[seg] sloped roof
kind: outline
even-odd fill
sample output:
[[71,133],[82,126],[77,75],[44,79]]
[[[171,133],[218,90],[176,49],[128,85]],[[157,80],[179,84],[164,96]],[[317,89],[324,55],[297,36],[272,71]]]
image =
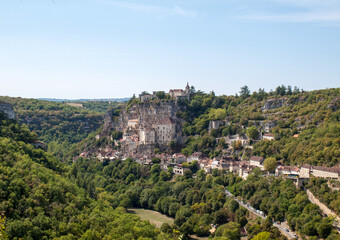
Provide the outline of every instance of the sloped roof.
[[249,159],[252,161],[262,162],[264,159],[263,157],[258,156],[254,156]]

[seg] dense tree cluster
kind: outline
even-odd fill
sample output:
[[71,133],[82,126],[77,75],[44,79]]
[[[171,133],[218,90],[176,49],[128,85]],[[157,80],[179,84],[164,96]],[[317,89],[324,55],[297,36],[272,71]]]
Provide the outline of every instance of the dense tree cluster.
[[99,106],[103,103],[97,102],[88,102],[83,104],[88,107],[81,108],[70,106],[65,103],[59,102],[54,102],[31,99],[0,97],[0,100],[13,104],[17,119],[22,123],[26,123],[30,130],[36,132],[39,139],[48,145],[49,151],[59,158],[66,160],[72,157],[69,152],[77,143],[89,136],[90,133],[95,131],[103,124],[103,119],[102,112],[96,112],[98,109],[94,106]]
[[309,182],[307,183],[305,187],[309,189],[319,200],[325,204],[332,210],[339,215],[340,213],[340,191],[331,189],[329,185],[327,180],[319,178],[311,178]]
[[[275,137],[275,141],[267,141],[263,140],[254,145],[254,150],[251,154],[262,156],[266,158],[273,157],[279,160],[283,159],[283,163],[298,165],[305,163],[316,165],[335,166],[340,158],[340,144],[339,140],[340,130],[340,118],[339,101],[340,89],[331,89],[308,92],[301,91],[297,88],[286,87],[282,85],[275,90],[268,93],[261,89],[251,94],[245,85],[241,90],[242,96],[217,96],[212,92],[207,94],[198,91],[193,94],[190,101],[186,102],[183,110],[177,115],[187,121],[183,126],[183,134],[189,137],[186,141],[182,152],[187,155],[197,151],[201,151],[212,157],[219,155],[223,147],[209,138],[219,138],[235,134],[246,135],[252,140],[258,140],[263,131],[261,124],[270,121],[275,122],[275,127],[270,130]],[[263,110],[266,100],[282,102],[282,106]],[[208,130],[210,120],[224,120],[223,124],[217,129]],[[235,150],[243,150],[239,145]],[[293,137],[296,133],[299,137]]]
[[302,235],[311,236],[315,236],[330,240],[337,236],[336,232],[332,233],[332,219],[327,217],[323,219],[319,207],[309,202],[307,195],[304,191],[298,190],[291,180],[287,179],[270,177],[265,178],[260,175],[260,171],[256,171],[245,180],[230,174],[228,178],[228,189],[237,196],[241,197],[245,201],[256,208],[261,210],[267,215],[269,219],[282,222],[286,219],[292,230],[297,231]]
[[15,239],[19,238],[26,239],[132,239],[169,239],[167,235],[161,232],[147,222],[143,222],[135,215],[126,213],[124,208],[113,208],[106,194],[98,192],[90,185],[85,189],[79,187],[66,176],[70,169],[54,157],[40,149],[36,149],[31,143],[37,136],[29,132],[26,127],[17,123],[13,120],[6,119],[1,114],[0,125],[0,212],[5,215],[0,217],[0,239]]
[[[212,175],[207,175],[202,169],[196,172],[196,179],[191,178],[191,176],[179,176],[173,181],[169,181],[172,177],[171,173],[160,170],[159,164],[155,163],[152,167],[139,165],[130,159],[123,161],[117,161],[106,163],[96,163],[95,161],[81,160],[75,163],[72,167],[69,177],[73,180],[81,187],[88,190],[91,197],[97,198],[104,195],[113,207],[122,206],[126,208],[132,207],[137,208],[145,208],[155,210],[174,218],[175,225],[164,224],[161,228],[162,232],[172,235],[178,231],[186,235],[209,236],[212,223],[218,226],[215,236],[217,240],[221,237],[238,240],[240,239],[240,229],[244,226],[251,227],[254,223],[248,223],[248,214],[247,210],[241,207],[235,200],[227,198],[224,192],[225,186],[229,180],[228,175],[215,169]],[[278,231],[270,225],[266,227],[255,228],[260,231],[254,231],[254,236],[261,231],[270,231],[277,239],[283,239]],[[262,222],[257,222],[256,224],[262,224]]]

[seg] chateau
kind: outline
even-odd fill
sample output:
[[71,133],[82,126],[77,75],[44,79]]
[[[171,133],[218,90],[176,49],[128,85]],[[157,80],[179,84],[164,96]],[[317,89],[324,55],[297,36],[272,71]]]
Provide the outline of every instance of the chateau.
[[[170,99],[173,99],[177,101],[180,100],[189,100],[190,98],[190,87],[188,82],[184,90],[182,89],[170,89],[168,93],[165,93],[165,97],[170,97]],[[154,91],[153,94],[140,94],[139,97],[140,102],[146,102],[153,99],[157,99],[157,91]]]

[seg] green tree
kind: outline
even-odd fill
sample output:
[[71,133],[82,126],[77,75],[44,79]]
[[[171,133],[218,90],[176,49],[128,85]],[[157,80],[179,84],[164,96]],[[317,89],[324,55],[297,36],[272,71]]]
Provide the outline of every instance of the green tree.
[[209,120],[224,120],[226,118],[227,114],[226,109],[219,108],[217,109],[210,109],[209,116]]
[[246,86],[241,87],[241,89],[239,93],[240,93],[240,97],[244,99],[250,96],[250,92],[249,87],[245,85]]
[[259,133],[258,129],[254,126],[250,126],[252,127],[249,127],[246,131],[247,136],[252,139],[257,139],[259,134]]
[[268,158],[264,160],[264,168],[265,170],[270,172],[274,172],[277,166],[277,160],[274,158]]
[[6,218],[4,216],[0,215],[0,239],[3,240],[7,240],[8,238],[5,231],[5,226]]
[[317,230],[319,236],[325,239],[325,238],[329,237],[328,236],[332,231],[332,224],[328,222],[322,221],[324,222],[322,222],[318,225]]
[[215,236],[220,237],[218,236],[222,236],[230,238],[230,240],[239,240],[241,239],[241,235],[239,230],[240,226],[238,223],[234,222],[229,222],[229,223],[222,225],[218,227],[215,233]]
[[158,91],[156,94],[157,98],[162,99],[166,98],[165,97],[165,92],[163,91]]
[[254,238],[251,239],[254,240],[273,240],[277,238],[273,238],[271,233],[269,232],[262,232],[258,233]]

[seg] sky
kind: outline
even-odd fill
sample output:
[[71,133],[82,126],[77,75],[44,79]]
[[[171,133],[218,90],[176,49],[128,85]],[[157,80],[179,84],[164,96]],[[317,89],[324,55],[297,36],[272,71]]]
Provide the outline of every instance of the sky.
[[301,89],[310,90],[340,87],[340,0],[165,0],[0,0],[0,95],[5,96],[32,98],[116,98],[129,97],[140,92],[184,88],[187,82],[196,88],[205,92],[213,91],[218,95],[231,95],[239,92],[241,86],[247,85],[252,92],[262,88],[268,91],[282,84],[286,85],[297,86]]

